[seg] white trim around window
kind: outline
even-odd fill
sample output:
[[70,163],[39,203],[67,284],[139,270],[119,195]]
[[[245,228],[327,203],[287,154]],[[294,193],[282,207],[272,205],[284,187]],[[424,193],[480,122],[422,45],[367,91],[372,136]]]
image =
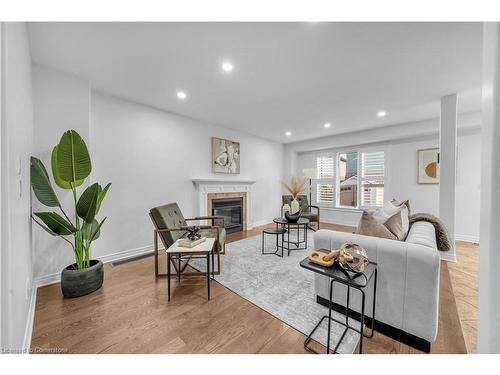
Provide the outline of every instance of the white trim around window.
[[[386,178],[386,161],[387,151],[385,146],[373,148],[349,148],[327,151],[314,154],[314,162],[318,172],[318,178],[312,181],[313,189],[313,203],[324,209],[332,209],[350,211],[359,211],[363,209],[372,209],[382,206],[384,201],[384,190]],[[341,200],[351,202],[351,205],[341,205]],[[355,165],[353,161],[352,153],[357,153]],[[341,186],[342,175],[344,178],[345,186]],[[341,160],[341,154],[346,154],[345,160]]]

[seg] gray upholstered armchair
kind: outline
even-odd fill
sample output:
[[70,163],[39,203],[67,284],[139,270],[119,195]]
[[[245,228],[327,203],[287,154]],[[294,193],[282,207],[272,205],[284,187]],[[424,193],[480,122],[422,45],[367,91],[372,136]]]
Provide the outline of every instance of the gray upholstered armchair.
[[[320,229],[320,210],[318,206],[311,205],[309,204],[307,195],[298,195],[297,199],[299,203],[301,211],[301,217],[309,219],[311,223],[314,222],[318,225],[316,229]],[[293,199],[291,195],[282,195],[281,215],[283,216],[283,206],[286,204],[290,205],[292,200]],[[311,229],[316,230],[312,226]]]
[[[170,203],[165,205],[153,208],[150,210],[149,214],[155,227],[154,232],[155,277],[166,275],[158,272],[158,234],[166,250],[169,247],[178,239],[186,236],[187,232],[185,227],[188,226],[187,221],[212,220],[212,225],[202,225],[200,233],[207,238],[216,238],[215,246],[215,250],[217,254],[217,262],[218,264],[216,274],[220,274],[220,254],[224,254],[225,248],[226,231],[224,227],[224,218],[220,216],[208,216],[185,219],[181,211],[176,203]],[[186,261],[182,269],[178,269],[179,267],[173,260],[172,263],[177,273],[181,273],[187,265]],[[222,220],[222,226],[214,226],[214,219]]]

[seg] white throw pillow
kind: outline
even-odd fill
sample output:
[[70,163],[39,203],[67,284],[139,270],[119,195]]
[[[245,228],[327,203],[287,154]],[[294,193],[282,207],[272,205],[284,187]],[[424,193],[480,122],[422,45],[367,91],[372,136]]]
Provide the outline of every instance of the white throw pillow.
[[409,218],[408,209],[405,205],[399,206],[395,206],[392,202],[388,201],[383,207],[377,209],[373,214],[376,219],[381,222],[385,222],[389,218],[398,212],[402,213],[401,214],[401,218],[404,236],[402,237],[405,239],[408,233],[409,229]]

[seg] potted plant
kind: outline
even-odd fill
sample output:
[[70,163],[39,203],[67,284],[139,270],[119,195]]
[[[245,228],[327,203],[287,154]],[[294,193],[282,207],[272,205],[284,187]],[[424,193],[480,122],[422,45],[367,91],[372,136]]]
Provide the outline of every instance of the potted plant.
[[96,217],[106,194],[110,187],[110,182],[103,188],[97,183],[88,186],[78,198],[76,189],[81,186],[90,174],[92,168],[90,156],[85,142],[75,130],[69,130],[63,134],[58,145],[52,150],[51,161],[53,179],[60,188],[72,191],[74,206],[74,216],[72,220],[64,210],[57,196],[54,191],[46,168],[38,158],[31,157],[31,185],[34,193],[40,203],[48,207],[58,209],[63,216],[56,212],[35,212],[32,216],[33,220],[51,235],[60,237],[71,245],[76,261],[62,270],[61,279],[61,286],[64,297],[76,297],[88,294],[100,288],[103,282],[103,265],[101,261],[90,259],[90,253],[92,242],[99,238],[101,228],[106,218],[98,221]]
[[306,189],[306,183],[307,179],[302,176],[292,176],[289,183],[283,182],[284,187],[289,191],[292,196],[292,201],[290,205],[290,214],[294,214],[299,211],[300,207],[299,203],[296,198]]

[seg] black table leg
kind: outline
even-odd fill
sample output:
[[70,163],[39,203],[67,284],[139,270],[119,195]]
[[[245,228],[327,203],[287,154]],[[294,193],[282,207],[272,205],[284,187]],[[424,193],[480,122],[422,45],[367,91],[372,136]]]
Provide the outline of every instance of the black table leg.
[[181,256],[179,253],[178,258],[178,281],[180,285],[181,275]]
[[262,232],[262,242],[261,253],[264,254],[264,232]]
[[362,295],[362,303],[361,307],[360,324],[360,333],[361,331],[360,337],[359,354],[362,354],[363,341],[364,335],[363,331],[364,329],[364,319],[365,299],[365,293],[361,288],[360,291]]
[[215,277],[215,270],[214,255],[214,251],[213,248],[211,253],[212,261],[212,279],[216,278]]
[[208,296],[208,300],[210,300],[210,256],[208,252],[206,257],[207,263],[207,284]]
[[332,311],[332,307],[333,301],[332,303],[333,291],[333,279],[331,283],[330,281],[329,300],[329,307],[328,322],[327,341],[327,354],[330,354],[330,345],[331,327],[331,323],[332,319],[331,317]]
[[290,256],[290,250],[291,252],[290,247],[290,226],[288,223],[287,228],[287,244],[288,256]]
[[171,280],[170,282],[171,273],[170,266],[171,268],[170,261],[170,253],[167,253],[167,282],[168,288],[167,286],[168,292],[168,301],[170,301],[170,294]]

